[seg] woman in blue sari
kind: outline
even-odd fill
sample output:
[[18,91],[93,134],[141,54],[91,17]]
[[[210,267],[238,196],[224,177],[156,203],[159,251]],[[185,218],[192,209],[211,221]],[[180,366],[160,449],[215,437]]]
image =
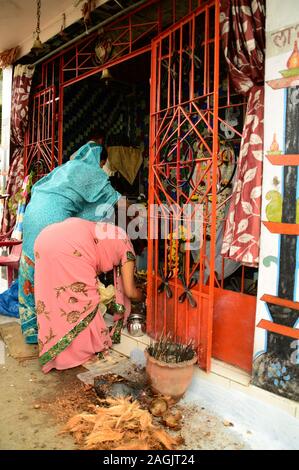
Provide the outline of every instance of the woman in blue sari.
[[37,333],[38,329],[34,298],[34,268],[35,262],[34,243],[37,237],[44,228],[54,223],[61,222],[70,217],[76,217],[92,221],[99,221],[104,219],[110,212],[121,196],[118,192],[113,189],[107,176],[100,166],[101,162],[102,146],[96,142],[90,141],[79,149],[72,160],[56,168],[33,186],[31,194],[31,200],[26,209],[23,224],[23,248],[19,271],[19,310],[22,330],[26,342],[30,344],[37,344]]

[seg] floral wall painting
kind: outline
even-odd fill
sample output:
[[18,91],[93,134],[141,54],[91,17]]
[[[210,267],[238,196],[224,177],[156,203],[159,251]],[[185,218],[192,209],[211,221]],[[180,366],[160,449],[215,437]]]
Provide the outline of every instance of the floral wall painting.
[[270,222],[281,222],[282,216],[282,196],[279,192],[275,190],[270,190],[266,195],[266,199],[270,201],[267,205],[266,208],[266,212],[267,220]]
[[[255,353],[253,367],[253,384],[275,393],[299,401],[299,268],[299,176],[298,172],[299,158],[299,60],[298,43],[295,39],[288,52],[275,57],[266,55],[265,122],[265,144],[261,246],[261,260],[259,278],[255,344]],[[269,6],[275,8],[275,1]]]
[[[279,191],[280,182],[278,177],[274,177],[272,182],[274,189],[268,191],[265,196],[265,200],[269,201],[265,208],[267,221],[272,222],[282,222],[283,198],[280,189]],[[267,154],[268,158],[274,162],[275,162],[275,157],[282,155],[282,151],[280,150],[277,142],[276,141],[276,134],[274,134],[273,141],[271,145],[270,150]],[[299,196],[296,201],[296,224],[299,224]],[[285,157],[283,161],[285,163]],[[277,162],[279,160],[276,158]],[[296,191],[296,188],[293,189]]]

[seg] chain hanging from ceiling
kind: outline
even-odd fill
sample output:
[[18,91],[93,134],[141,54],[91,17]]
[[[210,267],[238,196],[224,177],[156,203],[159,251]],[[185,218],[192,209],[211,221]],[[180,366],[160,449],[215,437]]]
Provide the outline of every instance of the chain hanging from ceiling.
[[36,4],[37,6],[36,19],[36,23],[35,38],[31,51],[36,54],[37,54],[42,50],[44,49],[44,46],[40,39],[40,35],[41,31],[40,28],[41,8],[41,0],[37,0]]

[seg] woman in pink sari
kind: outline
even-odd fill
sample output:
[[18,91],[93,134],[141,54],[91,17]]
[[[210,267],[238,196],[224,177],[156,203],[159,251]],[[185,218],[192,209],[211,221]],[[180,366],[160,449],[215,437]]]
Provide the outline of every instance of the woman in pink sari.
[[135,260],[134,249],[124,230],[109,223],[96,223],[77,218],[69,218],[62,222],[50,225],[42,231],[36,240],[34,248],[35,256],[35,298],[38,323],[38,333],[40,357],[43,372],[49,372],[53,367],[60,370],[79,366],[88,360],[96,353],[108,350],[112,343],[110,332],[99,309],[100,297],[97,287],[97,275],[114,269],[115,299],[115,310],[114,321],[126,320],[130,312],[130,299],[141,300],[143,292],[135,286],[134,278]]

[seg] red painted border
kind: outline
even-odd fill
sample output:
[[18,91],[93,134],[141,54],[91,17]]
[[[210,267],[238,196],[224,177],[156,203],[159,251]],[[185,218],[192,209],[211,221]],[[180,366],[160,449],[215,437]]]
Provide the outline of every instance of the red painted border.
[[298,166],[299,164],[299,154],[268,154],[266,155],[268,159],[273,165],[288,166]]
[[294,310],[298,310],[299,312],[299,302],[296,302],[291,300],[285,299],[270,295],[266,294],[264,294],[261,298],[262,301],[276,305],[283,306],[281,307],[286,307],[290,308]]
[[263,221],[264,226],[272,233],[276,234],[287,235],[295,235],[299,236],[299,224],[291,224],[287,223],[275,222]]
[[265,329],[265,330],[280,334],[284,336],[287,336],[295,339],[299,339],[299,329],[296,329],[282,325],[274,323],[270,321],[262,319],[258,324],[257,327]]

